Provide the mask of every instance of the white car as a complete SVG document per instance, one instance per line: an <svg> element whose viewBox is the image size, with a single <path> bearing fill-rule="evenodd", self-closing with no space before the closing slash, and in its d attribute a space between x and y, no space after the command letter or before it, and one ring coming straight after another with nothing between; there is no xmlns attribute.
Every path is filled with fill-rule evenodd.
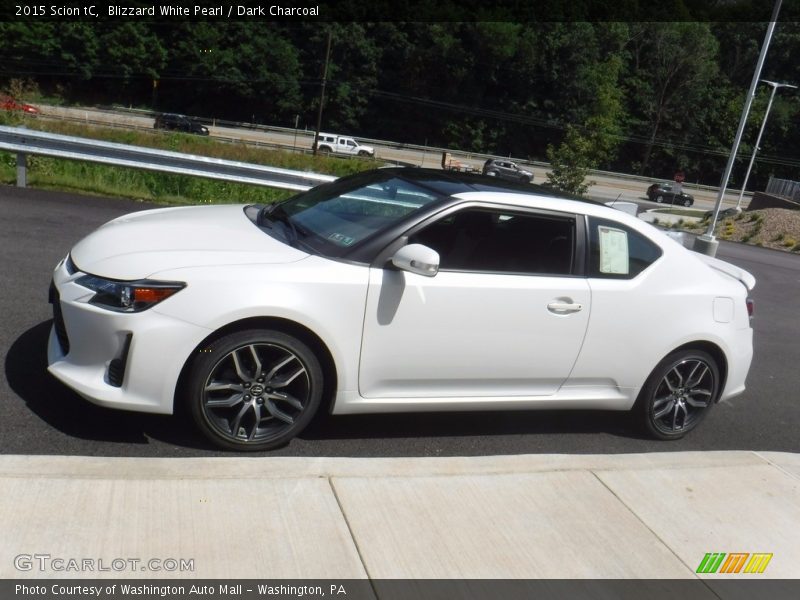
<svg viewBox="0 0 800 600"><path fill-rule="evenodd" d="M289 442L322 407L334 414L519 409L583 409L636 410L641 424L656 438L677 439L695 427L715 402L742 393L752 356L752 275L728 263L693 253L637 218L596 203L558 198L534 186L499 181L495 178L422 169L389 168L355 175L319 186L272 207L228 205L158 209L130 214L109 222L78 243L54 271L51 293L55 316L48 349L49 372L90 401L107 407L168 414L185 402L202 432L222 448L263 451Z"/></svg>

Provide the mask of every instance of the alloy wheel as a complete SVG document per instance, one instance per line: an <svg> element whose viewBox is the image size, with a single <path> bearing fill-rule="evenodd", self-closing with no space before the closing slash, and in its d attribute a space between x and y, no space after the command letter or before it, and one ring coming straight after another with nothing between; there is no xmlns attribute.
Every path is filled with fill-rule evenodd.
<svg viewBox="0 0 800 600"><path fill-rule="evenodd" d="M304 426L317 406L319 393L316 389L313 372L320 368L308 365L301 352L284 344L249 340L226 350L207 372L199 392L199 409L202 428L224 445L247 446L256 449L269 447L291 437Z"/></svg>
<svg viewBox="0 0 800 600"><path fill-rule="evenodd" d="M680 435L692 429L713 401L717 385L716 369L702 358L694 357L685 359L675 364L663 375L654 392L651 405L651 417L653 426L662 434L670 437Z"/></svg>

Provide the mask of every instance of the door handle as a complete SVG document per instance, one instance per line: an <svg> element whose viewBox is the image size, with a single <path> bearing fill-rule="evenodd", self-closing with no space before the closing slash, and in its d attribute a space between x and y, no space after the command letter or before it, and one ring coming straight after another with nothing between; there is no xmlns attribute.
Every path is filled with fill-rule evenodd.
<svg viewBox="0 0 800 600"><path fill-rule="evenodd" d="M561 315L573 313L581 311L583 307L581 303L574 303L567 301L562 302L558 301L556 302L552 302L547 305L547 309L552 313Z"/></svg>

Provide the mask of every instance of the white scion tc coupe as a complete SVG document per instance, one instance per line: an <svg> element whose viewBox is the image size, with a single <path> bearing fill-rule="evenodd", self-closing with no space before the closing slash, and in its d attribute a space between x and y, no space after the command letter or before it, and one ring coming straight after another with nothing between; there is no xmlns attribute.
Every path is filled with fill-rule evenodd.
<svg viewBox="0 0 800 600"><path fill-rule="evenodd" d="M697 425L715 402L742 393L752 357L752 275L730 264L694 253L634 217L596 203L558 198L542 188L475 175L393 167L343 178L269 207L230 205L152 209L114 219L82 240L55 269L50 293L55 315L48 350L49 372L87 399L104 407L172 414L177 402L186 402L201 431L220 447L263 451L286 443L306 426L322 405L335 414L416 411L584 408L637 411L641 423L655 438L678 439Z"/></svg>

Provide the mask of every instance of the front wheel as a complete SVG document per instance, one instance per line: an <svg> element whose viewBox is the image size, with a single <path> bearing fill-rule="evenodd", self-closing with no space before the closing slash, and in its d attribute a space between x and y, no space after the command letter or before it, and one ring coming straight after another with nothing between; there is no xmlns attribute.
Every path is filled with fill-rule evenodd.
<svg viewBox="0 0 800 600"><path fill-rule="evenodd" d="M666 440L679 439L698 425L716 400L720 390L720 378L718 364L708 353L698 350L680 350L669 355L658 364L644 385L637 400L636 409L647 433L656 438Z"/></svg>
<svg viewBox="0 0 800 600"><path fill-rule="evenodd" d="M683 202L683 205L686 207L691 207L693 203L693 200L689 198L685 198Z"/></svg>
<svg viewBox="0 0 800 600"><path fill-rule="evenodd" d="M285 444L303 430L313 417L321 401L323 385L323 374L319 361L311 350L297 338L278 331L266 330L248 330L231 333L213 342L199 353L190 369L186 397L195 422L203 434L216 445L224 448L245 451L260 451L272 449Z"/></svg>
<svg viewBox="0 0 800 600"><path fill-rule="evenodd" d="M369 157L370 155L370 153L364 150L362 150L358 152L358 156L361 157Z"/></svg>

